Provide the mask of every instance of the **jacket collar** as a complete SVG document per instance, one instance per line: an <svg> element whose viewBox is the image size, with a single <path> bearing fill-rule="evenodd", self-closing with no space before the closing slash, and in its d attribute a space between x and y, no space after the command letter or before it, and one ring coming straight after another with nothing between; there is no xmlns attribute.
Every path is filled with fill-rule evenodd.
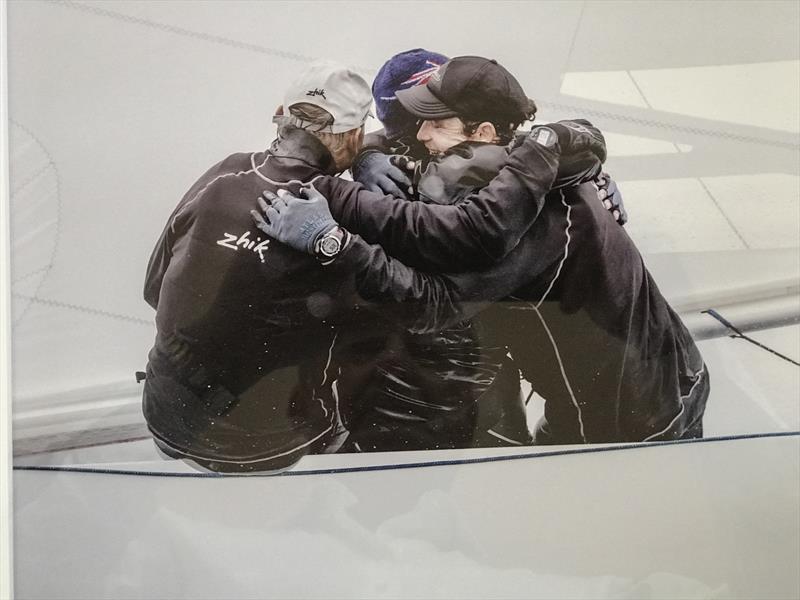
<svg viewBox="0 0 800 600"><path fill-rule="evenodd" d="M289 125L285 125L279 128L277 137L272 143L268 151L269 159L260 170L265 171L278 171L284 175L289 174L298 179L305 179L304 175L327 174L336 174L334 159L326 146L315 136L299 128Z"/></svg>

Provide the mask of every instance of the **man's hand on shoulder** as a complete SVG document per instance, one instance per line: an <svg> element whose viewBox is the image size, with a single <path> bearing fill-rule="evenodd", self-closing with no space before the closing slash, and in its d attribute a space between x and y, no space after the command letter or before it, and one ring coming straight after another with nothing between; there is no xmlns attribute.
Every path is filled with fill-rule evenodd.
<svg viewBox="0 0 800 600"><path fill-rule="evenodd" d="M625 225L628 220L628 215L623 202L622 194L615 182L607 173L603 172L593 181L598 191L598 199L602 201L606 209L611 212L617 222L621 225Z"/></svg>
<svg viewBox="0 0 800 600"><path fill-rule="evenodd" d="M370 150L361 154L354 163L352 169L354 180L363 184L368 190L379 193L407 199L413 191L411 177L415 165L414 161L405 156L385 154L376 150Z"/></svg>
<svg viewBox="0 0 800 600"><path fill-rule="evenodd" d="M315 255L315 246L318 240L339 226L332 216L326 198L317 189L303 187L300 192L300 198L285 190L279 190L277 195L269 191L264 191L257 201L261 212L251 209L251 215L256 226L266 234L298 251Z"/></svg>

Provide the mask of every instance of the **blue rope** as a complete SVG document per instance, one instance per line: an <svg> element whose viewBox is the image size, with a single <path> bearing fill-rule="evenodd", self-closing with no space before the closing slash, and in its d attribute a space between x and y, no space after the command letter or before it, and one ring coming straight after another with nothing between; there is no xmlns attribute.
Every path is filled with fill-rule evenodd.
<svg viewBox="0 0 800 600"><path fill-rule="evenodd" d="M576 448L544 452L469 459L455 459L435 461L351 467L344 467L298 471L286 471L278 473L265 473L256 475L262 477L283 477L384 471L488 463L569 455L573 455L647 448L683 444L711 443L747 439L790 437L800 436L800 431L745 434L696 439L641 443L633 443L596 448ZM151 471L142 471L88 467L56 466L13 466L14 471L38 471L154 477L195 478L225 478L242 476L216 473L175 473Z"/></svg>

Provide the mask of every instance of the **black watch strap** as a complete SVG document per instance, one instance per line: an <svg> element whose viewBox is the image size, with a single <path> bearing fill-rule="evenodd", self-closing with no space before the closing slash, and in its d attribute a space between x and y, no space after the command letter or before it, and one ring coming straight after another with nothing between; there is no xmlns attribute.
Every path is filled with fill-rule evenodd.
<svg viewBox="0 0 800 600"><path fill-rule="evenodd" d="M348 232L342 228L337 226L318 238L314 247L314 253L317 258L325 263L332 261L345 247L349 238Z"/></svg>

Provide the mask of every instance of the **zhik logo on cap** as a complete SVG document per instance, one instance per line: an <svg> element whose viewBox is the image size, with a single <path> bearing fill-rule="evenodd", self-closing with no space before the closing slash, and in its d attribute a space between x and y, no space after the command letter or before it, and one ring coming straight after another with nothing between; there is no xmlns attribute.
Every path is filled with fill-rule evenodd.
<svg viewBox="0 0 800 600"><path fill-rule="evenodd" d="M308 66L289 86L284 96L283 106L289 113L293 105L303 103L312 104L327 111L333 118L333 123L325 127L325 131L335 134L341 133L361 127L367 118L372 101L370 87L362 77L347 67L331 61L317 61ZM287 117L286 122L302 128L308 128L309 124L292 117Z"/></svg>

